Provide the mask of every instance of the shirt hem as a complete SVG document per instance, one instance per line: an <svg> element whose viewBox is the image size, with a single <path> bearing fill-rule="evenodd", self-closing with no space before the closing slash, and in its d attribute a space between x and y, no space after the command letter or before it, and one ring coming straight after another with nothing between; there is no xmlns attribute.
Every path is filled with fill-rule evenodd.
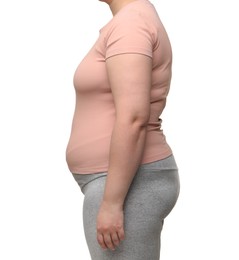
<svg viewBox="0 0 239 260"><path fill-rule="evenodd" d="M108 166L103 166L101 167L96 169L90 168L86 170L87 169L73 168L69 168L70 172L73 174L78 174L82 175L93 174L107 173L108 169ZM159 154L158 154L144 158L143 159L140 165L142 165L154 162L160 160L162 160L168 157L173 154L171 150L171 148L169 151Z"/></svg>

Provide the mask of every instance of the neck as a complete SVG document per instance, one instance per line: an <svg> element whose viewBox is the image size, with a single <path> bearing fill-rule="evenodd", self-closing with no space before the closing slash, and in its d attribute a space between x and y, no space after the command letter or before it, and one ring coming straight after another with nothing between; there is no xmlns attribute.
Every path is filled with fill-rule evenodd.
<svg viewBox="0 0 239 260"><path fill-rule="evenodd" d="M114 15L118 12L126 5L129 3L136 1L137 0L112 0L110 4L109 5L110 8L113 15Z"/></svg>

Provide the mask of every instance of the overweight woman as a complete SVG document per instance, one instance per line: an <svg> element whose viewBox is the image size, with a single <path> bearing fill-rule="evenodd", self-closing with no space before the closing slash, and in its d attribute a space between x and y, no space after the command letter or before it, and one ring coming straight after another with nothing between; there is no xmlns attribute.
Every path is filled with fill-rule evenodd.
<svg viewBox="0 0 239 260"><path fill-rule="evenodd" d="M74 77L74 84L76 95L76 103L71 132L66 152L66 158L69 169L84 194L83 217L85 236L92 260L158 260L160 253L160 236L164 220L176 203L179 193L179 184L178 169L171 149L165 138L161 125L162 121L160 117L165 105L170 86L172 58L171 46L165 29L153 5L147 0L101 0L108 5L113 15L112 19L100 30L99 36L95 43L76 70Z"/></svg>

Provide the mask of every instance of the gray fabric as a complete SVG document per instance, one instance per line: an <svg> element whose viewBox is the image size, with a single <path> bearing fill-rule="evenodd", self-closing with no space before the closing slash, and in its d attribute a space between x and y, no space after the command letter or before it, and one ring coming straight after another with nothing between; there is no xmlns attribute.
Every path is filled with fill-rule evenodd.
<svg viewBox="0 0 239 260"><path fill-rule="evenodd" d="M73 174L73 176L81 188L84 194L83 217L85 235L92 260L159 260L160 250L160 237L163 224L165 218L172 210L178 198L180 186L177 166L173 155L165 159L151 163L145 164L140 166L134 178L127 195L124 205L124 216L125 240L117 247L115 251L101 249L96 238L96 218L103 194L105 182L107 175L106 173L86 174L88 175L77 174Z"/></svg>

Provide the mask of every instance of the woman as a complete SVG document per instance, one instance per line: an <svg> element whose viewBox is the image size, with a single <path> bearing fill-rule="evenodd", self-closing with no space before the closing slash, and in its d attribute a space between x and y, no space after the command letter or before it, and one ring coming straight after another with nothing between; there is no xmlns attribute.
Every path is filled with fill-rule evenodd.
<svg viewBox="0 0 239 260"><path fill-rule="evenodd" d="M178 171L171 149L167 143L161 127L162 120L159 118L165 106L170 84L171 74L172 54L169 39L153 5L147 0L101 0L109 5L114 17L100 30L99 38L78 67L74 76L74 84L76 92L76 104L71 134L66 153L66 158L69 168L84 194L83 218L85 234L90 253L93 260L109 259L120 260L158 260L160 251L160 235L164 219L173 208L177 200L179 192L179 184Z"/></svg>

